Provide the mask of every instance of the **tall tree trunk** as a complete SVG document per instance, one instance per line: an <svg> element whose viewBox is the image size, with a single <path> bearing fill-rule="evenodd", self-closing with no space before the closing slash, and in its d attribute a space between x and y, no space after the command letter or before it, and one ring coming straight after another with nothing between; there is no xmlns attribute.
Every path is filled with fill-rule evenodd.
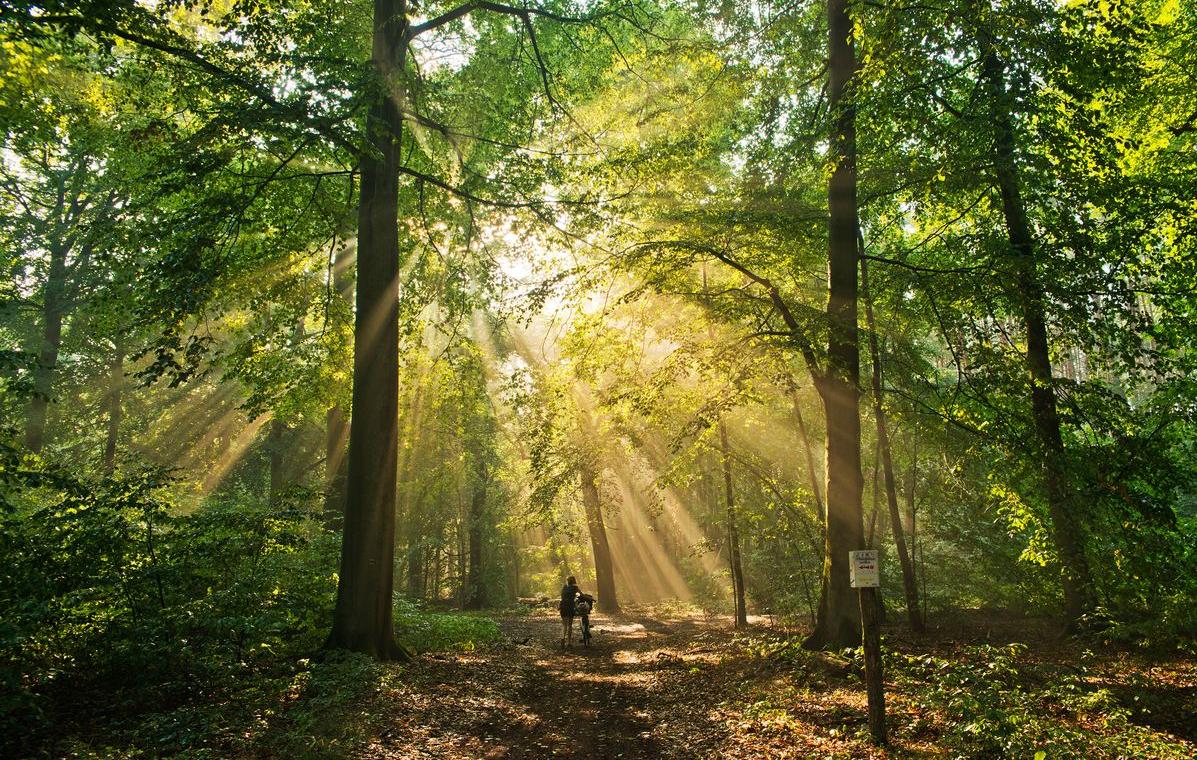
<svg viewBox="0 0 1197 760"><path fill-rule="evenodd" d="M916 428L910 437L911 461L907 476L906 492L907 508L905 518L905 528L909 543L912 570L916 583L916 588L918 583L919 571L923 569L917 558L916 553L918 546L916 493L918 469L918 432ZM920 618L925 628L926 622L926 601L924 592L921 602Z"/></svg>
<svg viewBox="0 0 1197 760"><path fill-rule="evenodd" d="M468 559L466 607L470 609L480 609L485 605L486 597L482 573L482 557L483 529L486 511L487 490L489 485L489 476L486 463L480 462L478 476L470 504L468 527Z"/></svg>
<svg viewBox="0 0 1197 760"><path fill-rule="evenodd" d="M810 486L814 497L820 531L826 536L826 512L824 502L822 497L809 434L802 412L796 386L791 383L790 390L793 407L804 452ZM822 615L826 604L827 583L820 583L819 600L812 613L811 621L815 625Z"/></svg>
<svg viewBox="0 0 1197 760"><path fill-rule="evenodd" d="M912 560L913 560L913 548L917 538L916 527L916 496L918 469L918 432L916 427L910 438L911 461L907 476L906 498L907 502L907 510L905 527L910 540Z"/></svg>
<svg viewBox="0 0 1197 760"><path fill-rule="evenodd" d="M408 557L407 568L407 594L414 599L422 598L424 594L425 578L424 548L420 537L416 537L407 550Z"/></svg>
<svg viewBox="0 0 1197 760"><path fill-rule="evenodd" d="M392 610L397 461L398 393L398 191L405 49L403 39L407 25L405 0L374 0L372 62L383 86L367 117L367 131L371 149L361 156L361 185L358 221L358 267L354 337L354 372L347 497L337 599L327 646L364 653L379 659L403 658L406 654L395 639Z"/></svg>
<svg viewBox="0 0 1197 760"><path fill-rule="evenodd" d="M872 367L872 397L877 429L877 438L892 533L900 566L909 621L912 631L922 634L924 626L920 613L917 582L911 556L907 546L898 503L897 489L885 411L882 401L883 372L868 278L867 260L862 257L860 266L861 282L865 302L866 318Z"/></svg>
<svg viewBox="0 0 1197 760"><path fill-rule="evenodd" d="M825 525L825 511L811 444L808 432L801 409L800 400L796 386L791 384L789 389L794 413L804 453L809 485L816 505L818 519L820 526Z"/></svg>
<svg viewBox="0 0 1197 760"><path fill-rule="evenodd" d="M337 404L329 408L326 413L326 423L325 456L326 468L324 518L326 525L333 527L341 524L344 514L348 483L348 448L350 424L341 406Z"/></svg>
<svg viewBox="0 0 1197 760"><path fill-rule="evenodd" d="M286 441L288 428L285 423L276 418L271 420L268 435L267 447L269 458L269 498L272 503L278 501L287 484L286 469Z"/></svg>
<svg viewBox="0 0 1197 760"><path fill-rule="evenodd" d="M37 361L33 374L33 396L30 401L26 423L26 445L33 453L40 453L44 445L49 401L53 391L53 383L62 337L62 328L66 307L68 271L66 266L67 248L65 244L57 243L50 246L50 259L47 280L43 291L42 328L40 343L37 347Z"/></svg>
<svg viewBox="0 0 1197 760"><path fill-rule="evenodd" d="M722 465L726 504L727 535L729 551L729 559L733 587L735 628L747 627L745 586L733 484L730 449L725 424L721 419L718 426L722 459Z"/></svg>
<svg viewBox="0 0 1197 760"><path fill-rule="evenodd" d="M106 401L107 411L107 429L106 442L103 457L103 469L106 474L111 474L115 469L116 458L119 439L119 435L123 412L122 401L122 394L124 382L124 369L125 349L119 342L115 346L110 372L109 387Z"/></svg>
<svg viewBox="0 0 1197 760"><path fill-rule="evenodd" d="M289 486L296 482L296 466L294 452L288 450L295 445L295 429L276 417L271 420L268 436L269 470L269 497L271 502L277 502ZM294 325L289 343L291 349L302 344L305 330L302 317Z"/></svg>
<svg viewBox="0 0 1197 760"><path fill-rule="evenodd" d="M877 519L879 514L880 498L879 478L880 472L880 457L879 446L875 442L873 457L870 494L871 498L871 508L866 523L864 543L865 548L874 548L874 543Z"/></svg>
<svg viewBox="0 0 1197 760"><path fill-rule="evenodd" d="M339 402L326 411L326 447L325 520L330 526L338 524L343 520L347 492L348 468L349 419ZM346 243L339 248L334 259L331 285L336 299L344 306L352 308L354 283L352 260L353 247Z"/></svg>
<svg viewBox="0 0 1197 760"><path fill-rule="evenodd" d="M416 467L416 453L423 450L421 414L425 384L419 377L409 384L407 408L401 429L402 439L405 443L400 452L398 465L399 481L402 485L402 508L399 513L405 529L403 540L405 546L406 584L409 595L416 599L422 595L422 586L418 580L423 572L421 545L423 529L422 507L423 493L417 491L415 475Z"/></svg>
<svg viewBox="0 0 1197 760"><path fill-rule="evenodd" d="M597 606L599 610L609 613L618 613L619 609L614 578L613 560L608 540L602 512L596 470L588 464L584 464L579 468L582 494L589 532L591 539L595 566L597 590Z"/></svg>
<svg viewBox="0 0 1197 760"><path fill-rule="evenodd" d="M1070 630L1076 629L1085 615L1095 608L1095 590L1085 551L1082 520L1076 513L1068 492L1065 449L1063 443L1054 387L1046 322L1043 287L1037 272L1035 246L1022 196L1015 155L1015 138L1010 106L1010 93L1006 91L1004 65L998 56L993 39L983 28L979 36L982 55L982 72L990 90L991 122L994 127L994 175L1001 194L1003 212L1015 270L1014 275L1024 323L1027 345L1025 358L1031 386L1031 405L1045 492L1052 524L1052 538L1061 562L1061 579L1065 603L1066 622Z"/></svg>
<svg viewBox="0 0 1197 760"><path fill-rule="evenodd" d="M857 237L858 231L855 126L855 110L850 89L857 68L849 0L828 0L829 92L832 173L829 181L828 322L827 373L816 383L823 401L827 426L826 449L827 516L823 579L825 595L815 629L803 644L810 648L855 646L860 641L860 606L849 581L848 552L860 548L863 542L859 396L859 363L857 313Z"/></svg>

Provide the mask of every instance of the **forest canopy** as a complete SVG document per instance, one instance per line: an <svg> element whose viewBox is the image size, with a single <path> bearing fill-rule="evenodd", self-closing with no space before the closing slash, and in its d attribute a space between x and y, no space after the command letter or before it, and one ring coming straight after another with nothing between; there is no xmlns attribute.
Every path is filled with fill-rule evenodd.
<svg viewBox="0 0 1197 760"><path fill-rule="evenodd" d="M0 1L0 730L16 756L78 755L88 722L119 726L106 742L172 756L246 683L260 699L281 699L297 663L332 657L331 690L424 652L489 646L506 635L484 611L538 604L574 575L610 617L665 605L722 616L737 630L767 615L807 650L841 651L861 644L861 602L849 582L848 551L879 550L885 625L908 636L989 614L1041 621L1073 643L1193 656L1197 630L1197 5L1177 0L798 2L279 0ZM231 727L211 757L289 751L233 748ZM82 705L101 692L119 707Z"/></svg>

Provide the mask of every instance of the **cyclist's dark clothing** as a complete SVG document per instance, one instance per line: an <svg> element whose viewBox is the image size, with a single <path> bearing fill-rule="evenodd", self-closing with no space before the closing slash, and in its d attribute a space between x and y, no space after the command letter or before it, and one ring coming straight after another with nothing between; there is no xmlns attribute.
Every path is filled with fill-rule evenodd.
<svg viewBox="0 0 1197 760"><path fill-rule="evenodd" d="M579 587L575 584L567 584L562 588L561 595L561 599L559 605L559 611L562 618L573 618L575 615L575 601L577 597L581 592Z"/></svg>

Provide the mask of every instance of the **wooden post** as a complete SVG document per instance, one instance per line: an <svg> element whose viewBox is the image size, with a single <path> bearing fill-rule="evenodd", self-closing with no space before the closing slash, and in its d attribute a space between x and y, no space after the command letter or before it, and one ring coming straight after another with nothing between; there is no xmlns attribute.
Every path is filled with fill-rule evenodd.
<svg viewBox="0 0 1197 760"><path fill-rule="evenodd" d="M866 688L868 708L868 719L871 737L874 744L883 745L887 743L887 735L885 721L885 701L883 685L883 668L881 655L879 623L877 617L878 599L877 588L858 588L862 625L862 638L864 655Z"/></svg>
<svg viewBox="0 0 1197 760"><path fill-rule="evenodd" d="M878 612L878 594L879 578L878 555L876 550L849 552L850 584L857 589L860 609L869 725L872 742L879 746L888 743L885 722L885 706Z"/></svg>

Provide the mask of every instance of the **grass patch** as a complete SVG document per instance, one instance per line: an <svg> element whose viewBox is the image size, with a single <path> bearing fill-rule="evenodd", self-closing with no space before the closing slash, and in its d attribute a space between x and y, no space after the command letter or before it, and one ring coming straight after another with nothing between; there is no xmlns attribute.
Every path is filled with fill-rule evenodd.
<svg viewBox="0 0 1197 760"><path fill-rule="evenodd" d="M458 651L471 651L483 645L497 641L500 637L499 626L494 620L481 614L458 612L436 612L409 600L398 598L395 603L394 615L397 634L402 641L417 652Z"/></svg>

